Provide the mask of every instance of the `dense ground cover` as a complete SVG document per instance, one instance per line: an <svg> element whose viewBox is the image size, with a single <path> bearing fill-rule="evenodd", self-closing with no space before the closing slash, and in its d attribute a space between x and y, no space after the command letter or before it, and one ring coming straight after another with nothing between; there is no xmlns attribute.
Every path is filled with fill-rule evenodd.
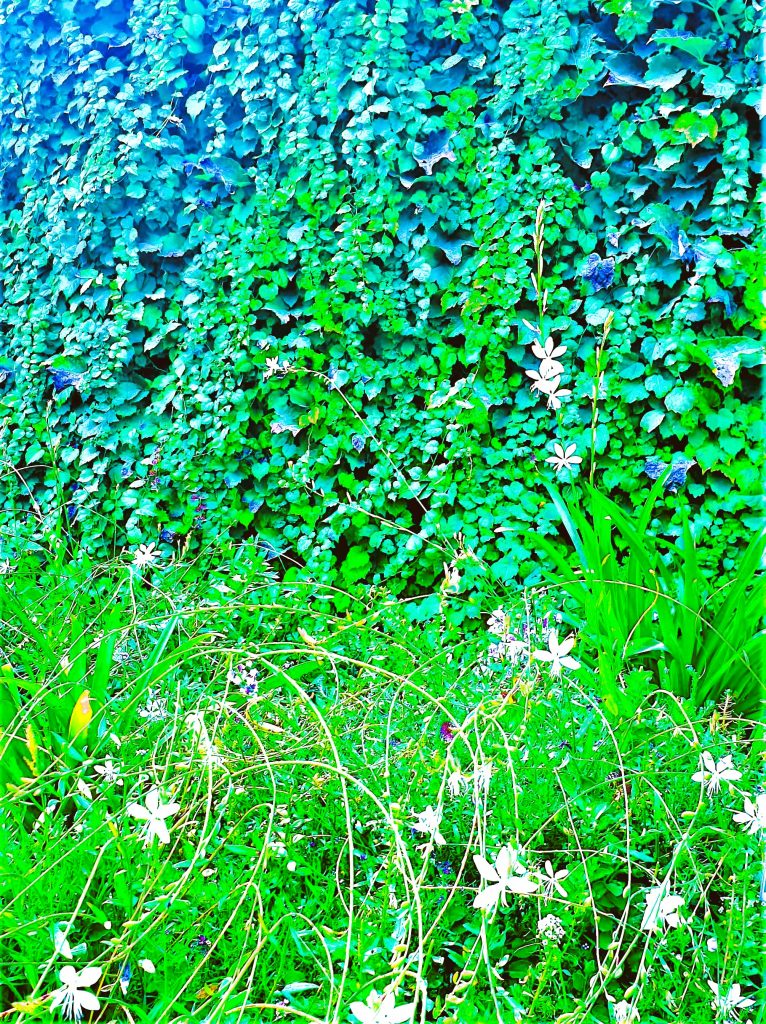
<svg viewBox="0 0 766 1024"><path fill-rule="evenodd" d="M483 595L480 632L465 634L449 612L463 602L454 578L438 593L442 611L427 624L413 623L401 598L371 593L341 617L333 612L332 588L280 583L254 545L172 562L147 548L108 565L74 560L61 544L60 555L25 557L5 575L2 602L0 702L2 800L0 886L3 962L0 1001L11 1021L94 1010L94 1020L240 1023L284 1019L313 1021L576 1022L763 1020L752 1001L759 982L766 796L758 789L763 743L730 697L733 686L745 702L759 695L752 637L730 662L726 679L705 698L673 673L674 644L666 615L642 629L646 654L627 656L614 692L600 687L629 579L616 584L609 626L578 618L565 573L543 590ZM719 616L736 578L707 600L702 627L719 622L718 646L737 642ZM705 627L690 654L706 682ZM736 596L740 608L761 595L746 586Z"/></svg>
<svg viewBox="0 0 766 1024"><path fill-rule="evenodd" d="M667 500L657 506L654 532L675 534L687 504L709 568L732 567L744 531L757 525L762 487L751 453L764 439L759 396L762 253L757 230L760 63L757 7L742 0L719 3L588 0L335 0L182 0L91 2L12 0L0 12L0 92L0 401L5 414L1 557L12 557L30 533L44 534L63 517L81 545L106 558L128 544L159 542L165 549L251 535L283 555L285 568L349 588L360 580L427 594L442 575L443 550L464 544L488 562L498 582L539 578L538 536L554 536L558 517L543 485L554 443L597 455L601 485L627 506L641 504L662 462L676 467ZM566 348L542 390L529 391L548 337ZM543 202L546 250L540 263L535 224ZM599 422L592 424L593 386L599 395Z"/></svg>

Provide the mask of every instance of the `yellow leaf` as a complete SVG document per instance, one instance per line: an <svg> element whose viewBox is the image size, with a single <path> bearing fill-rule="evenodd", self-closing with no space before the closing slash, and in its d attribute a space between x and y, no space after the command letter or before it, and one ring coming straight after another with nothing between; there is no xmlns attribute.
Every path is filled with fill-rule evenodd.
<svg viewBox="0 0 766 1024"><path fill-rule="evenodd" d="M76 738L87 739L87 730L92 718L92 710L89 695L89 691L86 690L81 693L76 702L70 718L69 729L69 737L71 741Z"/></svg>
<svg viewBox="0 0 766 1024"><path fill-rule="evenodd" d="M37 763L38 746L31 725L27 724L25 732L26 740L26 745L31 758L22 758L34 776L39 774Z"/></svg>

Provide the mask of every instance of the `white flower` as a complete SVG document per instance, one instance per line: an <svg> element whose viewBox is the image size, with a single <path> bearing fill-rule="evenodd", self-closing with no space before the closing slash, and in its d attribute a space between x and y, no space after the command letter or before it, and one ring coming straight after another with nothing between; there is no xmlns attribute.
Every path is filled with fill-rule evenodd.
<svg viewBox="0 0 766 1024"><path fill-rule="evenodd" d="M546 462L552 464L555 468L557 473L563 470L570 470L576 465L582 463L582 458L576 455L576 446L574 443L567 446L565 451L560 444L554 443L554 455L547 458Z"/></svg>
<svg viewBox="0 0 766 1024"><path fill-rule="evenodd" d="M721 781L736 781L742 777L741 773L733 767L733 760L731 755L727 755L716 763L710 751L704 751L701 756L702 766L692 777L693 781L702 783L710 796L720 791Z"/></svg>
<svg viewBox="0 0 766 1024"><path fill-rule="evenodd" d="M73 955L71 947L67 939L67 926L64 924L55 924L53 930L53 940L55 952L67 959L72 959Z"/></svg>
<svg viewBox="0 0 766 1024"><path fill-rule="evenodd" d="M493 867L483 856L474 855L474 862L482 880L492 883L488 887L478 893L472 907L479 909L491 909L500 902L503 906L507 905L506 896L508 892L518 894L530 894L536 891L540 883L531 879L520 861L518 853L507 844L500 849Z"/></svg>
<svg viewBox="0 0 766 1024"><path fill-rule="evenodd" d="M63 1018L77 1021L81 1020L83 1009L90 1011L97 1011L101 1008L98 998L92 993L84 990L96 983L100 979L102 972L100 967L87 967L78 972L70 964L59 970L59 976L62 986L54 992L50 1010L60 1007Z"/></svg>
<svg viewBox="0 0 766 1024"><path fill-rule="evenodd" d="M667 894L664 886L650 888L646 895L646 907L640 929L652 932L657 932L660 921L669 927L677 927L684 922L677 910L686 902L682 896Z"/></svg>
<svg viewBox="0 0 766 1024"><path fill-rule="evenodd" d="M429 806L417 815L417 819L413 827L417 831L425 832L430 835L434 842L438 845L443 845L445 841L439 830L442 818L442 813Z"/></svg>
<svg viewBox="0 0 766 1024"><path fill-rule="evenodd" d="M111 758L107 757L103 765L95 765L94 770L97 774L101 775L104 781L111 784L119 786L123 786L123 781L120 775L119 769Z"/></svg>
<svg viewBox="0 0 766 1024"><path fill-rule="evenodd" d="M464 787L468 786L469 780L458 768L449 775L447 782L448 791L452 797L457 797Z"/></svg>
<svg viewBox="0 0 766 1024"><path fill-rule="evenodd" d="M147 958L138 961L138 966L147 973L152 974L156 972L155 966L151 960Z"/></svg>
<svg viewBox="0 0 766 1024"><path fill-rule="evenodd" d="M475 769L474 774L474 785L477 794L481 792L488 793L490 783L493 770L493 766L492 762L488 762Z"/></svg>
<svg viewBox="0 0 766 1024"><path fill-rule="evenodd" d="M151 563L157 557L156 544L152 543L148 545L140 545L134 555L133 563L137 568L141 568Z"/></svg>
<svg viewBox="0 0 766 1024"><path fill-rule="evenodd" d="M564 354L567 350L567 346L556 346L553 338L549 336L546 341L544 347L538 342L532 343L532 353L538 360L554 359Z"/></svg>
<svg viewBox="0 0 766 1024"><path fill-rule="evenodd" d="M547 407L555 411L560 408L562 403L560 399L571 394L571 389L559 389L557 386L548 393L548 398Z"/></svg>
<svg viewBox="0 0 766 1024"><path fill-rule="evenodd" d="M146 704L138 709L138 714L150 722L160 721L168 717L167 698L156 698L151 690L148 692Z"/></svg>
<svg viewBox="0 0 766 1024"><path fill-rule="evenodd" d="M161 844L166 844L170 842L170 835L165 820L177 812L181 808L178 803L162 803L158 789L154 788L147 794L145 807L137 803L131 803L127 808L127 813L136 818L147 822L145 845L149 845L155 835Z"/></svg>
<svg viewBox="0 0 766 1024"><path fill-rule="evenodd" d="M450 591L448 590L458 591L460 586L461 576L458 568L455 562L444 563L443 567L445 575L445 579L440 586L443 591Z"/></svg>
<svg viewBox="0 0 766 1024"><path fill-rule="evenodd" d="M748 1008L756 1004L752 998L741 998L741 984L733 984L724 995L718 984L709 980L708 984L713 992L715 997L711 1004L717 1015L728 1020L738 1020L738 1014L739 1010Z"/></svg>
<svg viewBox="0 0 766 1024"><path fill-rule="evenodd" d="M552 377L547 377L542 375L536 371L526 371L526 375L530 377L533 382L531 386L532 391L538 391L542 394L549 395L558 390L561 380L560 374Z"/></svg>
<svg viewBox="0 0 766 1024"><path fill-rule="evenodd" d="M556 630L551 630L548 636L548 651L536 651L531 655L535 659L551 663L551 675L556 676L561 674L562 668L576 669L580 667L580 663L568 656L575 643L575 636L571 636L559 644Z"/></svg>
<svg viewBox="0 0 766 1024"><path fill-rule="evenodd" d="M487 622L487 628L490 633L494 635L503 636L510 630L510 616L500 607L490 615Z"/></svg>
<svg viewBox="0 0 766 1024"><path fill-rule="evenodd" d="M373 989L364 1003L359 1001L352 1003L350 1007L351 1011L361 1024L404 1024L413 1020L414 1004L410 1003L396 1007L394 993L379 994Z"/></svg>
<svg viewBox="0 0 766 1024"><path fill-rule="evenodd" d="M563 939L565 935L565 930L559 918L556 915L550 914L538 921L538 932L545 943L547 942L559 944Z"/></svg>
<svg viewBox="0 0 766 1024"><path fill-rule="evenodd" d="M766 829L766 793L760 793L756 796L755 803L747 796L744 801L744 810L733 815L733 820L740 824L746 825L748 834L754 834L760 830Z"/></svg>
<svg viewBox="0 0 766 1024"><path fill-rule="evenodd" d="M614 1017L614 1024L637 1024L640 1020L640 1014L637 1008L630 1005L626 1000L622 1000L614 1005L613 1009Z"/></svg>
<svg viewBox="0 0 766 1024"><path fill-rule="evenodd" d="M268 380L273 374L283 374L289 372L292 368L292 364L287 360L281 363L277 357L266 358L266 369L263 374L263 381Z"/></svg>
<svg viewBox="0 0 766 1024"><path fill-rule="evenodd" d="M562 897L567 897L567 892L563 887L560 880L564 879L568 877L569 871L565 869L560 870L554 873L552 864L550 860L545 860L544 872L540 873L540 880L543 884L544 888L544 897L551 898L556 890Z"/></svg>

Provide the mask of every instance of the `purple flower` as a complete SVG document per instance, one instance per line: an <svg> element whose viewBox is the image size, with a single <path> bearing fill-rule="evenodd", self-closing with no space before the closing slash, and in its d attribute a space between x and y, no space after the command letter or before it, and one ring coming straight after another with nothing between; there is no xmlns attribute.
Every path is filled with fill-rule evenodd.
<svg viewBox="0 0 766 1024"><path fill-rule="evenodd" d="M688 471L695 464L695 460L681 459L672 464L672 470L664 486L666 491L676 493L685 482Z"/></svg>
<svg viewBox="0 0 766 1024"><path fill-rule="evenodd" d="M655 457L653 457L646 460L644 467L644 472L651 480L656 480L660 477L667 467L667 464Z"/></svg>
<svg viewBox="0 0 766 1024"><path fill-rule="evenodd" d="M581 277L592 286L594 292L611 286L614 280L615 260L613 256L602 260L598 255L594 253L589 255L581 271Z"/></svg>
<svg viewBox="0 0 766 1024"><path fill-rule="evenodd" d="M55 393L59 393L67 388L72 387L80 391L83 378L82 374L63 369L50 368Z"/></svg>
<svg viewBox="0 0 766 1024"><path fill-rule="evenodd" d="M443 742L448 743L452 742L454 739L454 734L452 731L451 723L446 721L441 724L440 731L440 736Z"/></svg>
<svg viewBox="0 0 766 1024"><path fill-rule="evenodd" d="M357 434L352 436L351 443L354 449L358 452L362 452L364 449L366 443L364 438Z"/></svg>
<svg viewBox="0 0 766 1024"><path fill-rule="evenodd" d="M163 528L161 531L159 536L161 541L168 543L173 543L176 537L176 533L168 528Z"/></svg>

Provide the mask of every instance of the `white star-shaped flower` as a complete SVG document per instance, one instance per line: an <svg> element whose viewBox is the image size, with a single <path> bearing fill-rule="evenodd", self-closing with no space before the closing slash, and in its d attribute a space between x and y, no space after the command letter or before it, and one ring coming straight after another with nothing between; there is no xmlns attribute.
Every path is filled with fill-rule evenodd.
<svg viewBox="0 0 766 1024"><path fill-rule="evenodd" d="M151 563L157 557L156 544L152 543L148 545L140 545L134 554L133 563L137 568L141 568Z"/></svg>
<svg viewBox="0 0 766 1024"><path fill-rule="evenodd" d="M646 907L640 929L651 932L657 932L660 922L670 927L677 927L684 923L679 911L680 907L686 902L682 896L671 894L667 894L664 886L650 888L646 895Z"/></svg>
<svg viewBox="0 0 766 1024"><path fill-rule="evenodd" d="M561 674L562 668L576 669L580 668L580 663L568 656L575 643L575 636L570 636L559 644L557 632L551 629L548 638L548 651L533 651L532 658L550 663L550 670L553 677Z"/></svg>
<svg viewBox="0 0 766 1024"><path fill-rule="evenodd" d="M396 1007L394 993L378 994L374 988L363 1004L360 1000L350 1005L350 1010L361 1024L405 1024L413 1020L414 1004L410 1003Z"/></svg>
<svg viewBox="0 0 766 1024"><path fill-rule="evenodd" d="M493 909L498 903L507 906L507 893L528 894L534 893L539 887L540 883L532 879L520 861L518 853L507 844L501 848L493 866L482 855L474 855L474 862L482 880L491 883L483 890L478 893L473 904L476 909Z"/></svg>
<svg viewBox="0 0 766 1024"><path fill-rule="evenodd" d="M582 458L576 455L576 446L573 442L565 449L556 442L554 445L554 455L547 458L546 462L554 466L557 473L563 470L570 470L582 462Z"/></svg>
<svg viewBox="0 0 766 1024"><path fill-rule="evenodd" d="M539 342L532 343L532 352L535 357L540 360L550 359L554 359L564 354L567 350L567 346L557 346L550 335L546 341L544 346L541 346Z"/></svg>
<svg viewBox="0 0 766 1024"><path fill-rule="evenodd" d="M717 762L709 751L704 751L701 756L702 768L691 777L693 781L702 783L710 796L720 791L721 781L736 781L742 777L741 773L733 767L733 759L731 755L726 756Z"/></svg>
<svg viewBox="0 0 766 1024"><path fill-rule="evenodd" d="M761 793L756 796L755 803L747 796L744 801L744 810L733 815L733 820L739 824L747 825L746 831L750 834L754 834L760 830L766 829L766 793Z"/></svg>
<svg viewBox="0 0 766 1024"><path fill-rule="evenodd" d="M102 972L100 967L87 967L78 972L73 966L67 965L59 970L59 976L62 986L53 993L53 998L49 1008L52 1010L60 1006L62 1015L66 1019L80 1021L84 1010L97 1011L101 1008L98 998L86 989L95 984L100 979Z"/></svg>
<svg viewBox="0 0 766 1024"><path fill-rule="evenodd" d="M740 984L736 983L724 992L723 988L709 979L708 984L714 995L714 999L711 1004L717 1015L728 1021L738 1020L739 1010L748 1008L755 1005L755 1000L750 998L742 998Z"/></svg>
<svg viewBox="0 0 766 1024"><path fill-rule="evenodd" d="M107 757L103 765L94 765L94 771L101 776L104 781L119 787L123 785L123 780L120 776L120 770L111 757Z"/></svg>
<svg viewBox="0 0 766 1024"><path fill-rule="evenodd" d="M155 835L161 844L166 844L170 842L170 835L165 819L176 813L180 808L179 803L162 803L158 789L154 788L146 795L146 807L134 802L127 806L127 813L136 818L147 822L145 845L149 845Z"/></svg>
<svg viewBox="0 0 766 1024"><path fill-rule="evenodd" d="M439 830L442 818L442 813L429 805L426 809L418 814L416 822L412 827L417 831L424 832L430 835L434 842L438 845L442 845L446 842Z"/></svg>
<svg viewBox="0 0 766 1024"><path fill-rule="evenodd" d="M566 898L568 894L560 882L568 876L569 871L565 869L554 872L552 864L550 860L545 860L544 871L540 873L540 879L544 887L544 894L546 898L552 898L554 891Z"/></svg>

